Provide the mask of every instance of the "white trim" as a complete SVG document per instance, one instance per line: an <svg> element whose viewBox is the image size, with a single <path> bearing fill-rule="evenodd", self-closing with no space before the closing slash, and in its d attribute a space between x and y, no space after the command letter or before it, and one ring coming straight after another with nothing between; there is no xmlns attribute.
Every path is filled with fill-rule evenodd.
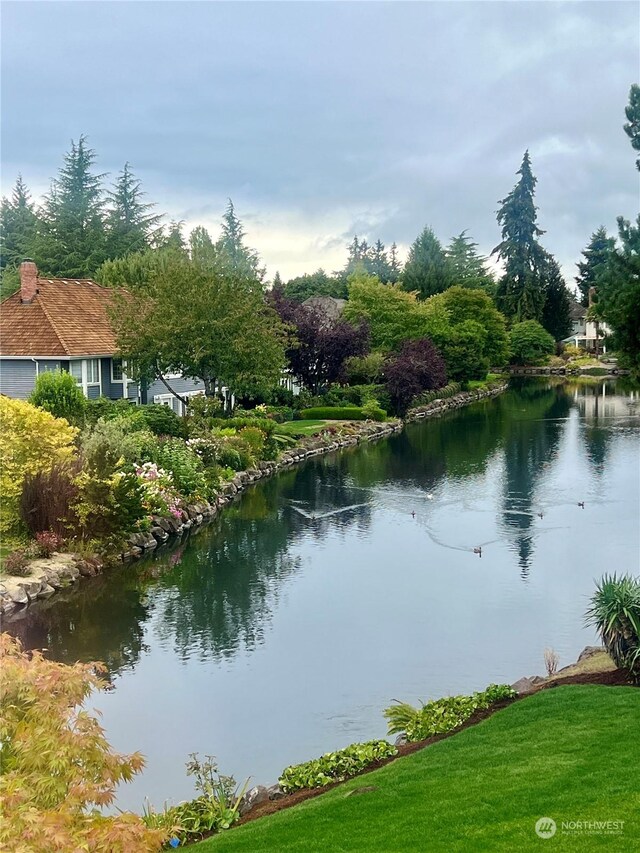
<svg viewBox="0 0 640 853"><path fill-rule="evenodd" d="M126 362L123 358L111 356L110 361L110 380L112 384L121 383L126 382L125 369ZM113 369L115 360L120 361L121 365L121 379L115 379Z"/></svg>
<svg viewBox="0 0 640 853"><path fill-rule="evenodd" d="M34 355L24 354L26 355L7 355L0 353L0 359L13 360L29 360L33 359L42 360L65 361L94 358L112 358L113 354L109 353L91 354L84 355L80 354Z"/></svg>

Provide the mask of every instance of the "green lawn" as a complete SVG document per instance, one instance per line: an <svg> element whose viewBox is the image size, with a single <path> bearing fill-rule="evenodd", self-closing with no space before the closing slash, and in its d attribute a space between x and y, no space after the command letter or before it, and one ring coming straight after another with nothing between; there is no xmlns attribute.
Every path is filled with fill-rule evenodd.
<svg viewBox="0 0 640 853"><path fill-rule="evenodd" d="M300 420L287 422L279 425L276 430L277 433L284 434L295 437L303 435L311 435L320 432L329 425L335 425L336 421L302 419Z"/></svg>
<svg viewBox="0 0 640 853"><path fill-rule="evenodd" d="M504 709L478 725L372 773L356 778L320 797L214 837L190 848L196 853L239 851L246 853L341 853L345 851L388 853L411 851L430 853L513 853L517 851L618 851L638 849L640 829L640 689L628 687L566 686L537 693ZM624 821L623 835L563 835L561 821ZM554 818L558 828L554 838L540 839L533 829L540 816ZM347 796L349 792L363 786L377 786L375 791Z"/></svg>

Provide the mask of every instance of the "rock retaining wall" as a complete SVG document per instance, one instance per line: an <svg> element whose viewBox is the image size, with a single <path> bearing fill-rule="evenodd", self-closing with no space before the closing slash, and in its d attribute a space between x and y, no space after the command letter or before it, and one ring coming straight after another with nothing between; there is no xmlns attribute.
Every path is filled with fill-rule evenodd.
<svg viewBox="0 0 640 853"><path fill-rule="evenodd" d="M195 503L184 508L180 519L154 516L149 531L131 534L120 557L124 563L149 554L172 537L181 537L188 531L209 522L250 485L307 459L344 448L387 437L402 430L405 423L399 420L384 422L359 422L354 424L355 432L347 435L313 436L304 438L300 445L284 452L277 461L261 461L256 468L236 473L232 480L224 484L221 493L213 503ZM4 577L0 583L0 612L5 615L38 599L50 596L58 589L68 586L84 576L89 577L100 573L105 565L101 560L69 554L55 554L50 558L31 561L29 575L25 577ZM428 405L411 410L405 420L411 421L440 414L469 404L484 397L493 397L506 389L507 382L491 389L464 392L447 399L434 401Z"/></svg>

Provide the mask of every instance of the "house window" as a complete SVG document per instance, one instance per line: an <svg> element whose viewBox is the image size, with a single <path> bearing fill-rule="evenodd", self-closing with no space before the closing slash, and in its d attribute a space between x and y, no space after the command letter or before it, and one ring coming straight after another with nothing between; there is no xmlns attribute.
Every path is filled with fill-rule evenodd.
<svg viewBox="0 0 640 853"><path fill-rule="evenodd" d="M115 358L111 360L111 382L123 382L123 372L125 365L122 359Z"/></svg>
<svg viewBox="0 0 640 853"><path fill-rule="evenodd" d="M100 363L99 359L89 359L86 361L87 379L87 385L100 385Z"/></svg>
<svg viewBox="0 0 640 853"><path fill-rule="evenodd" d="M70 371L71 375L75 378L77 383L81 385L83 383L82 368L82 360L76 361L70 361Z"/></svg>

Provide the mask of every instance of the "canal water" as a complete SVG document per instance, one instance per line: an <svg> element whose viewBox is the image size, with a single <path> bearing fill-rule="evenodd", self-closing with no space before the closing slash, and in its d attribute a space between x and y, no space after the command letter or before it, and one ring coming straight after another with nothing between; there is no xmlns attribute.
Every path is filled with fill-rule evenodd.
<svg viewBox="0 0 640 853"><path fill-rule="evenodd" d="M559 384L548 380L526 380L502 395L439 418L415 424L389 439L314 459L255 486L211 525L176 548L147 561L114 570L31 607L23 618L6 626L29 647L47 648L49 656L66 662L105 660L113 689L92 697L88 705L100 709L109 740L117 751L140 751L148 758L145 773L119 791L118 807L140 809L146 796L157 806L193 795L183 764L190 752L216 755L222 772L270 785L284 767L358 741L386 735L382 710L394 699L416 702L544 672L543 649L555 648L562 666L572 662L584 646L596 642L594 631L583 623L595 579L607 571L639 572L640 399L621 382Z"/></svg>

